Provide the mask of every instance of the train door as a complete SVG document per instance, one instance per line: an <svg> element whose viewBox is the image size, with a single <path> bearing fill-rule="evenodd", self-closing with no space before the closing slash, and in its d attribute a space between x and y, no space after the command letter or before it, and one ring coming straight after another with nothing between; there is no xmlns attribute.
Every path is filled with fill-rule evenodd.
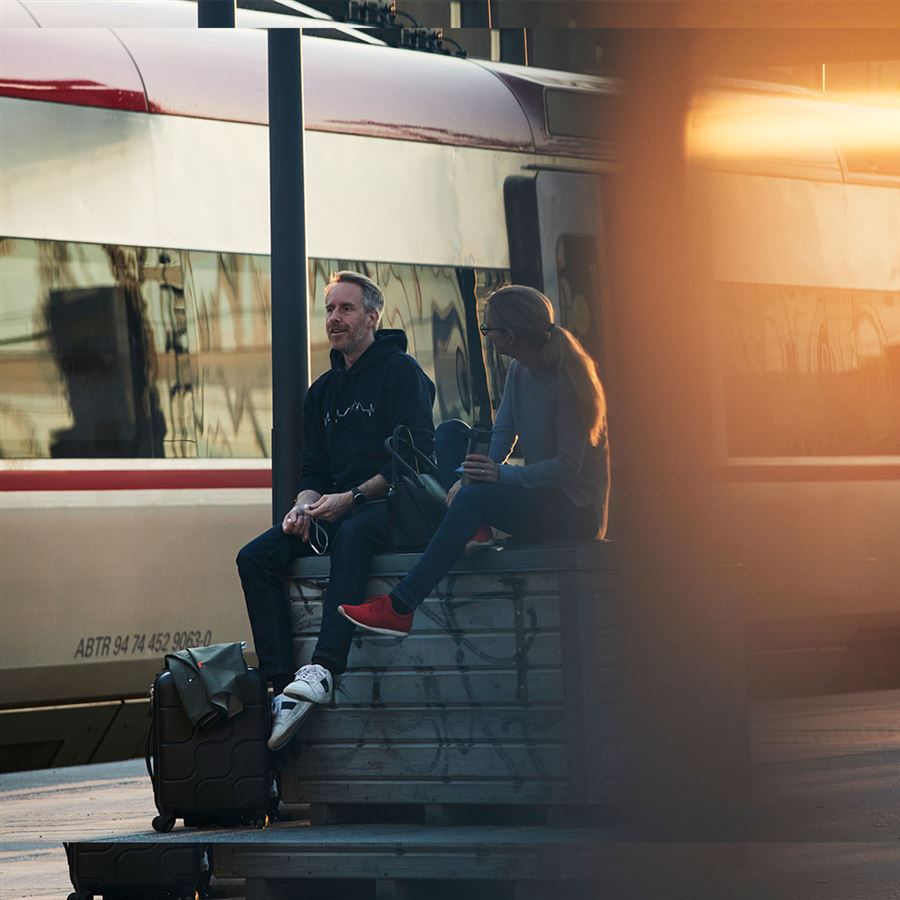
<svg viewBox="0 0 900 900"><path fill-rule="evenodd" d="M558 322L577 336L595 361L607 394L611 424L616 420L616 395L611 348L607 342L608 329L605 325L607 286L602 197L603 181L598 175L544 170L534 175L510 177L505 184L505 201L510 251L511 280L540 288L554 304ZM619 517L620 492L614 490L611 495L608 537L615 537Z"/></svg>
<svg viewBox="0 0 900 900"><path fill-rule="evenodd" d="M512 280L539 288L554 302L558 322L576 334L597 362L601 376L606 382L609 376L608 355L605 351L603 319L605 287L604 281L601 178L597 175L546 170L533 175L510 177L504 185Z"/></svg>

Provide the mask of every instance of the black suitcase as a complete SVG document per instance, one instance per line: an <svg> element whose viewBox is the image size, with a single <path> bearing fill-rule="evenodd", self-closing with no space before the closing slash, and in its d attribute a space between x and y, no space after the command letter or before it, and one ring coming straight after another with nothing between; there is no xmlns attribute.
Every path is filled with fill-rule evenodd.
<svg viewBox="0 0 900 900"><path fill-rule="evenodd" d="M184 711L171 673L167 669L158 674L151 689L151 727L148 739L147 766L153 785L155 803L159 814L151 822L155 831L166 832L172 829L177 818L183 819L186 826L244 824L264 827L277 805L277 796L272 796L273 776L270 753L266 745L271 728L271 708L265 679L255 668L248 668L239 691L244 708L239 714L211 725L194 728Z"/></svg>
<svg viewBox="0 0 900 900"><path fill-rule="evenodd" d="M206 897L211 875L211 866L206 850L201 844L117 843L64 843L68 860L70 877L75 890L67 900L90 900L95 896L101 896L107 900L161 900Z"/></svg>

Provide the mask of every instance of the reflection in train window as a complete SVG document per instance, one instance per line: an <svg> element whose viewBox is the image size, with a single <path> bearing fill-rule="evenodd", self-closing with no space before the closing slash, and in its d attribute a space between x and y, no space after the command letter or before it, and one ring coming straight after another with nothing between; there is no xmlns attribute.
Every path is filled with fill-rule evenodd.
<svg viewBox="0 0 900 900"><path fill-rule="evenodd" d="M601 313L601 280L598 259L598 242L595 235L562 234L558 239L556 247L556 262L558 275L560 324L577 336L596 362L602 380L607 381L606 362L603 350L603 337Z"/></svg>
<svg viewBox="0 0 900 900"><path fill-rule="evenodd" d="M491 407L494 412L500 406L510 361L510 358L499 355L491 342L479 332L484 360ZM509 272L481 271L476 274L474 293L476 298L477 319L478 323L483 323L485 302L492 292L504 284L509 283ZM493 417L484 416L476 421L489 425Z"/></svg>
<svg viewBox="0 0 900 900"><path fill-rule="evenodd" d="M269 457L272 413L271 366L271 294L269 257L193 251L186 255L188 306L192 311L189 324L197 330L194 410L199 457L252 458Z"/></svg>
<svg viewBox="0 0 900 900"><path fill-rule="evenodd" d="M506 273L480 270L475 273L475 298L471 297L471 274L452 267L443 267L376 263L342 260L310 260L310 293L314 299L310 313L311 377L316 377L329 367L329 348L325 332L323 289L332 272L347 269L363 272L378 283L385 295L385 308L381 322L381 328L400 328L407 334L408 349L436 385L435 422L458 418L468 422L483 421L484 411L479 408L483 387L478 383L483 376L483 364L472 356L480 351L480 341L472 338L467 321L467 306L484 294L487 285L500 282Z"/></svg>
<svg viewBox="0 0 900 900"><path fill-rule="evenodd" d="M8 458L86 457L183 457L264 458L270 456L271 408L271 295L269 258L260 256L9 239L0 240L0 456ZM313 378L329 367L322 292L330 272L346 267L365 272L382 284L387 302L382 327L404 329L410 350L437 385L435 420L491 421L475 304L506 277L505 272L332 260L309 260L311 362Z"/></svg>
<svg viewBox="0 0 900 900"><path fill-rule="evenodd" d="M730 283L719 285L723 336L723 373L729 455L736 457L900 455L900 293Z"/></svg>
<svg viewBox="0 0 900 900"><path fill-rule="evenodd" d="M2 457L114 457L182 455L191 444L192 417L177 416L178 401L170 402L172 374L167 360L160 366L160 345L166 346L166 326L178 320L178 302L159 274L160 252L107 246L9 239L0 242L0 443ZM178 283L174 268L168 274Z"/></svg>

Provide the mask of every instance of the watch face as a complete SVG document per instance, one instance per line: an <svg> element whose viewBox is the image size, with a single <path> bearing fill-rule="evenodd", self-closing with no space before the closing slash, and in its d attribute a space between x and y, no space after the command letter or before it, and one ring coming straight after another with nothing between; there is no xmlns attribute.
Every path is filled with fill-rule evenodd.
<svg viewBox="0 0 900 900"><path fill-rule="evenodd" d="M365 500L365 495L359 490L355 490L353 493L353 501L355 505L360 506L364 504Z"/></svg>

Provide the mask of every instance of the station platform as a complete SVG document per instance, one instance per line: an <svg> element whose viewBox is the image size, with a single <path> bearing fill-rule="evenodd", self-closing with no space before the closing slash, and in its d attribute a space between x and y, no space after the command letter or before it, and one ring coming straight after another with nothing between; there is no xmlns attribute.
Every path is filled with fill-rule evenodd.
<svg viewBox="0 0 900 900"><path fill-rule="evenodd" d="M299 806L295 820L278 822L263 831L177 828L170 835L156 835L149 826L155 811L143 760L0 775L0 900L65 897L70 889L62 841L87 840L202 842L213 845L220 897L290 896L287 879L282 895L273 880L270 894L254 893L254 879L276 873L286 879L303 870L309 878L326 880L340 874L371 880L405 878L415 897L415 871L443 881L455 898L461 894L454 884L462 862L500 897L505 894L496 872L520 870L549 884L561 874L569 880L560 892L577 897L576 885L593 885L593 896L620 900L710 896L730 900L896 900L900 883L900 690L758 702L752 709L754 790L732 828L718 840L698 844L638 841L625 825L599 829L551 829L520 826L308 825ZM374 897L399 896L375 889ZM314 900L328 893L303 893Z"/></svg>

